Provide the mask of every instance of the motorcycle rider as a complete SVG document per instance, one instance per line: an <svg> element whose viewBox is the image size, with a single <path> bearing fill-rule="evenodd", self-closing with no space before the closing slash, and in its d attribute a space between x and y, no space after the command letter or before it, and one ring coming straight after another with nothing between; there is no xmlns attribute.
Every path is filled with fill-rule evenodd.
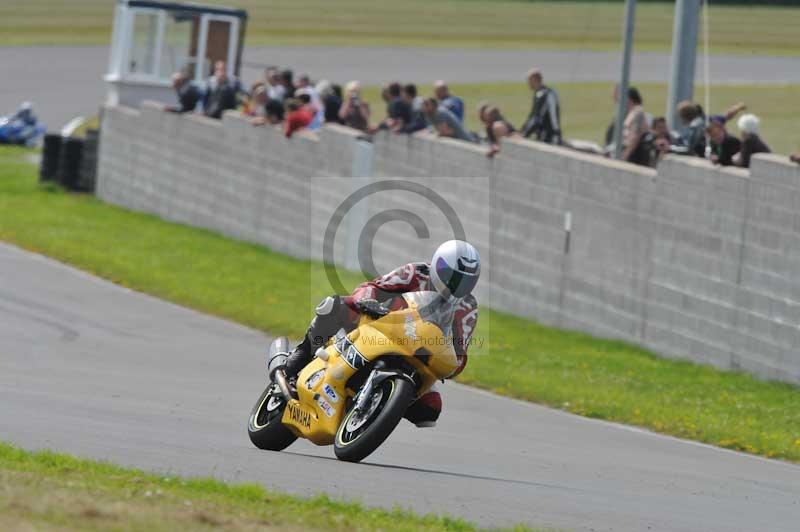
<svg viewBox="0 0 800 532"><path fill-rule="evenodd" d="M342 327L348 332L356 327L362 314L378 318L393 310L401 309L405 303L399 295L407 292L424 291L435 291L455 307L452 327L453 345L458 361L458 367L448 378L456 377L464 368L467 361L467 351L477 320L477 301L471 293L477 282L480 274L480 257L475 247L465 241L451 240L440 245L434 253L430 263L414 262L406 264L382 276L361 284L348 296L328 296L317 306L316 313L303 340L289 356L284 368L287 378L294 379L305 366L311 361L316 350L324 345ZM441 412L442 406L441 396L435 386L408 408L405 417L419 427L433 427Z"/></svg>

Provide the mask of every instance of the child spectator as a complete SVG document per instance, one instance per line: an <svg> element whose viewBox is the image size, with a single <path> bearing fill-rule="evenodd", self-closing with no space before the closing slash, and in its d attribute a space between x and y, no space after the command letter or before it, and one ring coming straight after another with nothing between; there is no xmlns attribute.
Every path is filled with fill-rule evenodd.
<svg viewBox="0 0 800 532"><path fill-rule="evenodd" d="M284 125L284 134L288 139L298 130L308 127L312 122L314 118L313 114L300 100L292 98L286 101L286 109Z"/></svg>
<svg viewBox="0 0 800 532"><path fill-rule="evenodd" d="M742 136L741 149L737 155L733 157L733 162L738 166L748 168L753 154L760 153L770 153L771 151L764 141L760 138L759 133L760 120L754 114L744 114L736 122Z"/></svg>
<svg viewBox="0 0 800 532"><path fill-rule="evenodd" d="M712 163L724 166L729 166L733 165L733 158L741 149L741 143L739 139L729 134L724 127L724 121L716 116L712 116L705 131L709 138L710 154L710 159Z"/></svg>
<svg viewBox="0 0 800 532"><path fill-rule="evenodd" d="M368 103L361 98L361 84L357 81L351 81L346 86L344 101L339 112L339 116L343 124L349 127L366 132L369 126L370 109Z"/></svg>
<svg viewBox="0 0 800 532"><path fill-rule="evenodd" d="M527 138L534 134L536 139L543 142L554 144L561 144L563 139L560 123L560 105L557 91L543 84L542 72L538 69L533 69L528 72L527 79L530 88L533 92L532 108L526 121L521 130L522 135Z"/></svg>
<svg viewBox="0 0 800 532"><path fill-rule="evenodd" d="M434 83L434 95L438 101L439 105L443 106L454 115L455 115L459 122L463 123L464 115L464 103L461 98L451 94L445 81L439 80Z"/></svg>

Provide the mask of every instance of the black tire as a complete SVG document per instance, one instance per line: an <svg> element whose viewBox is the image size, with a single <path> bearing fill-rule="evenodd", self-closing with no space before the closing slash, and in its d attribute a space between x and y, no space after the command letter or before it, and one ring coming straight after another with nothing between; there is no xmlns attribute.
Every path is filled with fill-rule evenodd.
<svg viewBox="0 0 800 532"><path fill-rule="evenodd" d="M248 434L252 443L259 449L277 451L281 451L293 443L297 438L281 421L286 404L279 391L270 386L262 392L251 413L248 424ZM280 406L274 406L280 395ZM276 401L271 405L272 398ZM274 408L269 410L270 405Z"/></svg>
<svg viewBox="0 0 800 532"><path fill-rule="evenodd" d="M370 414L364 425L351 432L347 428L348 423L355 414L353 408L346 414L337 432L334 443L334 448L337 458L344 461L355 462L361 461L374 451L385 441L401 420L414 396L414 386L402 377L387 379L381 382L373 393L381 392L379 403L374 412Z"/></svg>

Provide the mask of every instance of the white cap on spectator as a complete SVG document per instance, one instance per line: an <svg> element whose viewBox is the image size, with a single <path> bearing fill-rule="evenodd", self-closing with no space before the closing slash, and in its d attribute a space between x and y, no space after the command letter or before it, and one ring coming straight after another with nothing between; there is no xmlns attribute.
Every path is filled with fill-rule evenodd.
<svg viewBox="0 0 800 532"><path fill-rule="evenodd" d="M355 80L354 80L347 83L346 88L346 92L350 93L351 92L360 92L361 90L361 85L359 81Z"/></svg>
<svg viewBox="0 0 800 532"><path fill-rule="evenodd" d="M738 127L742 132L750 134L757 134L759 130L760 120L756 115L747 113L743 115L738 119L737 124Z"/></svg>

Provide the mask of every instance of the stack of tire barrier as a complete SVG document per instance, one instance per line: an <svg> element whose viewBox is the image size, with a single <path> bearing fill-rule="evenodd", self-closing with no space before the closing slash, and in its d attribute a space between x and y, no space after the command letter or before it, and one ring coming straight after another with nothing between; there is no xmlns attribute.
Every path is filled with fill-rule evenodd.
<svg viewBox="0 0 800 532"><path fill-rule="evenodd" d="M98 130L88 130L85 138L65 137L55 134L47 134L44 139L44 146L39 174L41 182L57 182L68 190L88 192L94 192L95 185L99 136Z"/></svg>

